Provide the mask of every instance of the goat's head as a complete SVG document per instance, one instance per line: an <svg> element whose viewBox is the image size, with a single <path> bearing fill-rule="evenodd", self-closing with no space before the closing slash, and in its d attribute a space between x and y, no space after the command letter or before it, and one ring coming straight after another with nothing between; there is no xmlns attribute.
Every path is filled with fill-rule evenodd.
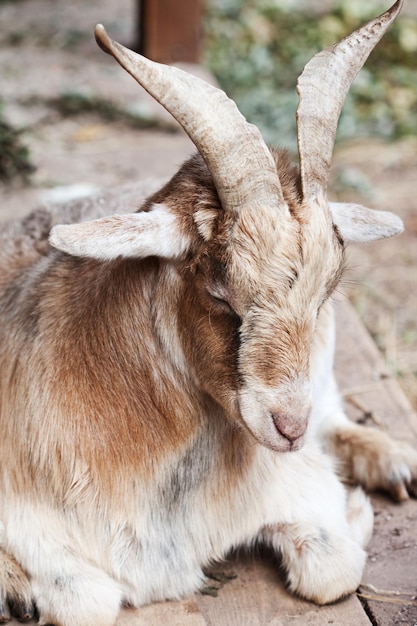
<svg viewBox="0 0 417 626"><path fill-rule="evenodd" d="M139 213L115 216L83 224L54 227L50 237L53 245L71 254L106 260L121 257L158 256L194 269L194 301L200 332L194 347L196 358L220 373L208 382L200 375L207 392L226 408L229 415L243 422L259 442L277 451L296 449L302 445L311 408L310 354L319 310L337 284L343 264L345 240L366 241L393 235L402 230L401 220L389 213L375 211L356 205L328 203L326 196L330 163L339 114L350 84L372 50L401 8L399 0L391 9L331 48L316 55L307 65L299 79L298 89L300 101L297 112L300 172L290 184L280 180L275 161L257 129L247 122L223 92L180 70L153 63L109 39L102 26L96 28L98 44L108 52L176 118L197 146L209 169L219 200L217 207L199 202L188 208L174 203L156 204Z"/></svg>

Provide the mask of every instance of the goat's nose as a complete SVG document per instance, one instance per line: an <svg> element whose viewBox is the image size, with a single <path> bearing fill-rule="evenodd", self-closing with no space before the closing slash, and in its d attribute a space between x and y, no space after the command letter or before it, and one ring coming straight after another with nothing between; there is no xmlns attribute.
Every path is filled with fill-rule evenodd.
<svg viewBox="0 0 417 626"><path fill-rule="evenodd" d="M291 442L294 442L304 435L308 422L308 418L297 416L290 416L286 414L275 412L271 412L272 419L277 430L280 434Z"/></svg>

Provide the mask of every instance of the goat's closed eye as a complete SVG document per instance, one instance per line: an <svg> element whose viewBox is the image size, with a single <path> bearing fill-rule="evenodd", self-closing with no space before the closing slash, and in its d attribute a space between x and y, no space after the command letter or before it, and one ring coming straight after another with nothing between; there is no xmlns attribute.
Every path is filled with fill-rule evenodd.
<svg viewBox="0 0 417 626"><path fill-rule="evenodd" d="M236 314L232 307L231 306L227 301L220 298L214 297L216 296L211 296L211 300L215 303L214 304L220 307L227 312L228 312L235 315Z"/></svg>
<svg viewBox="0 0 417 626"><path fill-rule="evenodd" d="M234 309L230 302L230 295L228 292L227 288L222 285L217 286L207 286L207 293L212 304L220 309L224 312L226 312L238 317L238 315Z"/></svg>

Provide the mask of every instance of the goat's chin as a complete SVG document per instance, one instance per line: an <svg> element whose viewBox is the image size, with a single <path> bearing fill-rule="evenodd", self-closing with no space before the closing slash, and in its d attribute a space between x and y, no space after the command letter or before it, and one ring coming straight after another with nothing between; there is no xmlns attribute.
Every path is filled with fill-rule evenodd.
<svg viewBox="0 0 417 626"><path fill-rule="evenodd" d="M271 418L270 423L264 424L258 429L251 425L249 426L245 420L245 423L250 432L259 444L275 452L281 453L294 452L300 450L304 446L306 439L305 433L293 440L289 439L277 430L272 419Z"/></svg>
<svg viewBox="0 0 417 626"><path fill-rule="evenodd" d="M257 438L259 442L264 446L273 451L281 453L288 452L295 452L299 450L304 446L305 442L305 437L301 436L294 441L289 440L283 436L277 433L275 437L266 439L262 439Z"/></svg>
<svg viewBox="0 0 417 626"><path fill-rule="evenodd" d="M247 428L259 443L272 450L281 453L294 452L300 450L305 443L311 412L311 386L302 375L292 381L282 383L271 388L258 383L242 389L238 395L240 415Z"/></svg>

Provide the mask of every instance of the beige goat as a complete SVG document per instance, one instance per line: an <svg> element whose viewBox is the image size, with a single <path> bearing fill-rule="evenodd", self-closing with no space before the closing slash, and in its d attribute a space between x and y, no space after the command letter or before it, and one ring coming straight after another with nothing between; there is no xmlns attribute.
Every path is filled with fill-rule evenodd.
<svg viewBox="0 0 417 626"><path fill-rule="evenodd" d="M337 119L350 83L402 6L399 0L390 10L332 48L313 57L299 79L298 133L300 174L285 153L267 149L257 129L248 124L224 93L181 71L149 62L109 39L102 26L97 27L97 40L181 123L200 151L161 189L144 201L140 185L71 205L60 215L41 211L3 229L0 251L0 461L0 622L13 614L27 619L37 611L41 623L62 626L112 626L122 604L138 605L191 593L203 583L203 567L236 546L262 540L281 555L291 591L320 604L331 602L357 589L365 562L364 547L372 531L372 509L361 488L348 496L334 470L331 453L342 458L353 478L367 488L384 487L400 499L417 492L417 452L379 432L349 423L343 412L332 373L334 335L331 296L343 269L345 240L367 241L397 234L403 227L394 215L351 205L330 205L325 198Z"/></svg>

